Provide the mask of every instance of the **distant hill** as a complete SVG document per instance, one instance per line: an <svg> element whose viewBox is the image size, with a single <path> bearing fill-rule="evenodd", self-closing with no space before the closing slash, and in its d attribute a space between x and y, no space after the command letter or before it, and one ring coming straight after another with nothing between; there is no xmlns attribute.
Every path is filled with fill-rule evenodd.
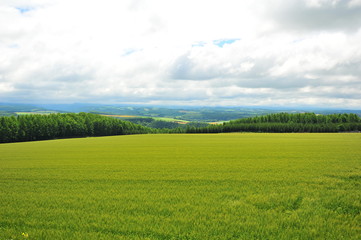
<svg viewBox="0 0 361 240"><path fill-rule="evenodd" d="M60 113L64 111L56 111L50 110L46 108L34 105L28 104L22 104L4 103L0 103L0 116L14 116L26 114L43 114L56 113Z"/></svg>
<svg viewBox="0 0 361 240"><path fill-rule="evenodd" d="M73 113L85 112L106 115L128 115L137 117L160 118L171 118L177 121L208 122L207 123L221 122L244 118L283 112L294 113L313 112L317 114L325 114L354 113L361 117L361 110L326 109L297 108L257 107L220 107L190 106L169 106L127 105L85 104L78 103L72 104L22 104L0 103L0 116L14 116L22 114L35 113L41 114L74 112Z"/></svg>

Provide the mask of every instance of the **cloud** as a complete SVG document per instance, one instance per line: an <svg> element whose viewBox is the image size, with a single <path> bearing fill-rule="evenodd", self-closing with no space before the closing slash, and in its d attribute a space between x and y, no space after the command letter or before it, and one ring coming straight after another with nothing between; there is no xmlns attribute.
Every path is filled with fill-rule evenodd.
<svg viewBox="0 0 361 240"><path fill-rule="evenodd" d="M303 0L239 1L235 0L211 1L201 0L197 1L133 0L118 1L112 0L99 1L41 0L3 0L0 4L0 92L0 101L35 102L78 102L179 104L228 105L308 105L361 108L361 17L361 3L356 0Z"/></svg>
<svg viewBox="0 0 361 240"><path fill-rule="evenodd" d="M345 0L307 0L305 1L291 0L289 1L277 1L277 4L272 5L273 8L270 12L270 18L273 19L280 28L285 28L289 31L310 31L327 30L350 31L354 31L361 27L361 5L359 1Z"/></svg>

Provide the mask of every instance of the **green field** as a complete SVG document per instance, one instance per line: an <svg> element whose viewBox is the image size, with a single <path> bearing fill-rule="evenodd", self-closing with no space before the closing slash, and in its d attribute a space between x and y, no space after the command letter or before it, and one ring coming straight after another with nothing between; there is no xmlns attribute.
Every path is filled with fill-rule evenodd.
<svg viewBox="0 0 361 240"><path fill-rule="evenodd" d="M190 121L185 120L172 118L162 117L153 117L153 119L158 120L172 122L178 122L187 123Z"/></svg>
<svg viewBox="0 0 361 240"><path fill-rule="evenodd" d="M38 114L43 114L45 115L49 114L58 113L55 111L33 111L31 112L15 112L17 116L18 115L23 115Z"/></svg>
<svg viewBox="0 0 361 240"><path fill-rule="evenodd" d="M361 239L361 134L355 133L317 134L285 134L239 133L235 134L220 134L138 135L58 140L4 144L0 144L0 240L22 239L203 239Z"/></svg>

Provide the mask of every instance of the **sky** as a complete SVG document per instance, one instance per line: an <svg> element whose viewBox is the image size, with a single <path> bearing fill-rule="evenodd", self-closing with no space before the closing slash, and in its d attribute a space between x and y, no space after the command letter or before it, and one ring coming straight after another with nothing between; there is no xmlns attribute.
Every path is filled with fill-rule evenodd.
<svg viewBox="0 0 361 240"><path fill-rule="evenodd" d="M164 0L0 0L0 102L37 103L82 103L178 105L226 106L307 106L361 109L361 0Z"/></svg>

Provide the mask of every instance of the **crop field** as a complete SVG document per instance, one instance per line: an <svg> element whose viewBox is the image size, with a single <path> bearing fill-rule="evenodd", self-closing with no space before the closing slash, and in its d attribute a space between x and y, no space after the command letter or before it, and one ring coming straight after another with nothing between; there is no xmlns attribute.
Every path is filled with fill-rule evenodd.
<svg viewBox="0 0 361 240"><path fill-rule="evenodd" d="M361 133L311 134L283 134L239 133L234 134L176 134L138 135L58 140L4 144L0 144L0 240L35 239L200 239L361 239Z"/></svg>
<svg viewBox="0 0 361 240"><path fill-rule="evenodd" d="M14 112L18 115L23 115L38 114L42 114L46 115L49 114L58 113L55 111L34 111L30 112Z"/></svg>

